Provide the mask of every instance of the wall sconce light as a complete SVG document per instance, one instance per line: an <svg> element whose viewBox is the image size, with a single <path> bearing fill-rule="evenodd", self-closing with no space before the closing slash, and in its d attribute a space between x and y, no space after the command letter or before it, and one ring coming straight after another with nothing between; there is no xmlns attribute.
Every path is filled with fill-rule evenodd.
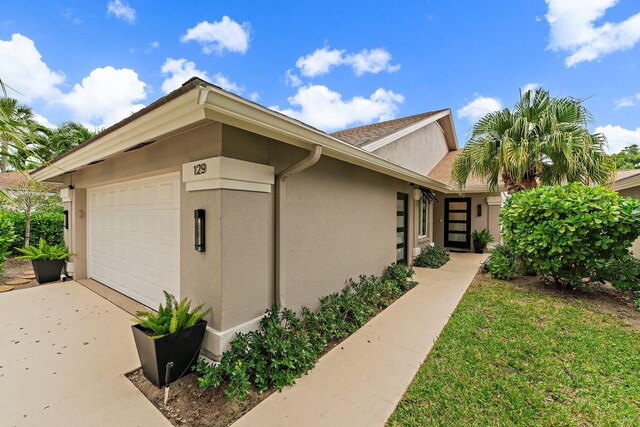
<svg viewBox="0 0 640 427"><path fill-rule="evenodd" d="M64 210L63 212L64 216L64 227L65 229L69 229L69 212L68 210Z"/></svg>
<svg viewBox="0 0 640 427"><path fill-rule="evenodd" d="M478 217L482 216L482 204L477 204L477 215Z"/></svg>
<svg viewBox="0 0 640 427"><path fill-rule="evenodd" d="M195 250L199 252L205 252L205 209L195 209L194 212L194 221L195 243Z"/></svg>

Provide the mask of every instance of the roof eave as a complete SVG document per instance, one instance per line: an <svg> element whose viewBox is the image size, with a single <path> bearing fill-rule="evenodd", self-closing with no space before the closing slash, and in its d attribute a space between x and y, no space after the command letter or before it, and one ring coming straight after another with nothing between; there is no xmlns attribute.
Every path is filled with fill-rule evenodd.
<svg viewBox="0 0 640 427"><path fill-rule="evenodd" d="M613 190L618 191L636 187L640 186L640 174L638 174L616 181L612 187Z"/></svg>

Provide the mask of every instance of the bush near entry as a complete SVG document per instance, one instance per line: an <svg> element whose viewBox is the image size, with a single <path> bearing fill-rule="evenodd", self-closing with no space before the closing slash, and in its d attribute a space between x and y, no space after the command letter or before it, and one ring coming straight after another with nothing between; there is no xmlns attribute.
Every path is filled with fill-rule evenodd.
<svg viewBox="0 0 640 427"><path fill-rule="evenodd" d="M587 186L574 183L564 186L543 186L533 189L514 193L506 202L501 211L500 221L503 227L503 237L513 250L516 257L522 260L525 267L529 267L546 279L552 279L555 283L578 287L587 282L602 276L608 260L625 256L632 243L640 234L640 201L622 196L602 186Z"/></svg>
<svg viewBox="0 0 640 427"><path fill-rule="evenodd" d="M219 364L209 364L201 358L196 368L199 385L202 389L224 387L227 398L244 399L252 387L261 392L271 389L281 390L285 386L294 384L296 379L313 368L318 357L331 341L341 339L356 331L381 309L416 285L411 279L414 270L403 265L393 264L386 269L382 277L364 276L341 291L321 298L321 307L316 313L304 307L300 318L290 309L281 309L275 305L265 313L257 330L244 334L239 332L230 344L230 349L223 354Z"/></svg>
<svg viewBox="0 0 640 427"><path fill-rule="evenodd" d="M446 264L450 259L450 255L448 250L444 248L436 246L427 246L413 261L413 265L417 267L424 267L428 268L437 269Z"/></svg>

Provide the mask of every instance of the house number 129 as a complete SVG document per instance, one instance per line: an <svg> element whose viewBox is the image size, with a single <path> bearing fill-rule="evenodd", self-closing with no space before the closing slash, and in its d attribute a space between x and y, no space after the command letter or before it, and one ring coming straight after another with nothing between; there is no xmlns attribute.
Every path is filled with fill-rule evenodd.
<svg viewBox="0 0 640 427"><path fill-rule="evenodd" d="M194 175L201 175L206 173L207 167L206 163L200 163L202 164L197 164L193 166Z"/></svg>

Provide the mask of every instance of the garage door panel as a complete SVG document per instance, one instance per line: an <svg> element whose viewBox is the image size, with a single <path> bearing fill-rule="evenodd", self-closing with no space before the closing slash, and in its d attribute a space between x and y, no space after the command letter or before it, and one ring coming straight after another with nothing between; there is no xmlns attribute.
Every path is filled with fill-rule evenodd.
<svg viewBox="0 0 640 427"><path fill-rule="evenodd" d="M151 307L155 307L164 300L163 288L179 297L179 274L180 206L179 197L180 191L179 174L164 176L118 184L89 190L88 197L89 204L88 208L89 216L87 239L89 276Z"/></svg>

